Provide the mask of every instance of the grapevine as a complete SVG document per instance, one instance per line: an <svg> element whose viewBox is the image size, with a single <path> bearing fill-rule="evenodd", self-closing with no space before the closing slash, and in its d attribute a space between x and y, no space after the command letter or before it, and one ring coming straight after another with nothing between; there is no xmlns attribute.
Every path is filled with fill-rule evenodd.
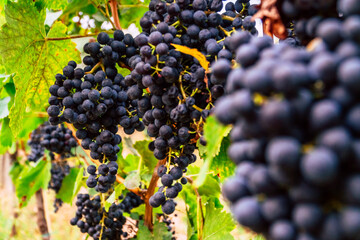
<svg viewBox="0 0 360 240"><path fill-rule="evenodd" d="M17 232L17 211L23 213L33 205L31 198L36 195L38 225L42 239L64 239L56 234L68 232L67 239L117 240L122 239L186 239L353 240L360 239L360 104L360 2L355 0L300 1L294 0L227 1L215 0L153 0L121 2L117 0L92 1L31 1L21 0L0 2L0 46L0 154L4 160L0 172L7 172L6 166L12 164L9 174L15 193L4 192L5 199L12 194L16 196L12 233L1 229L5 239L16 237L20 239L36 238L38 233ZM49 194L54 201L51 208L58 217L48 218L46 199ZM49 221L62 221L61 229L53 230L48 226Z"/></svg>

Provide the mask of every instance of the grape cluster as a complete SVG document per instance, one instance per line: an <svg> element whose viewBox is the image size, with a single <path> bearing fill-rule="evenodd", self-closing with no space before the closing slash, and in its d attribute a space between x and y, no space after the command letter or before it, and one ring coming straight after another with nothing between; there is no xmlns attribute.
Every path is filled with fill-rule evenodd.
<svg viewBox="0 0 360 240"><path fill-rule="evenodd" d="M53 189L57 194L61 188L63 180L68 173L69 175L70 169L70 167L66 161L62 161L60 162L52 162L51 173L51 179L48 185L49 190L50 189Z"/></svg>
<svg viewBox="0 0 360 240"><path fill-rule="evenodd" d="M119 123L124 129L125 133L130 134L136 130L140 131L144 130L144 126L137 115L137 102L130 99L127 95L127 87L124 83L124 79L122 75L117 72L116 65L125 66L129 60L136 52L135 44L132 36L128 34L124 35L122 31L118 30L114 32L114 38L110 38L107 33L100 33L97 38L98 42L93 42L89 43L84 46L84 52L91 54L83 58L83 62L87 65L84 69L76 68L76 63L72 61L63 69L63 74L57 74L55 84L51 86L49 90L51 94L49 100L50 106L47 111L50 117L49 120L51 124L57 124L65 121L73 124L77 130L76 137L83 140L81 144L84 149L90 149L92 158L103 162L107 160L116 162L119 149L118 145L121 141L121 137L117 133Z"/></svg>
<svg viewBox="0 0 360 240"><path fill-rule="evenodd" d="M316 34L317 27L321 21L327 18L334 17L338 17L337 4L337 0L315 1L310 1L305 3L301 1L291 0L282 0L277 3L278 8L284 23L287 24L291 23L293 26L295 36L300 39L303 44L306 44L310 41L315 38Z"/></svg>
<svg viewBox="0 0 360 240"><path fill-rule="evenodd" d="M77 226L83 233L87 233L96 240L99 239L118 239L122 233L122 228L126 221L122 211L117 205L112 205L109 209L109 211L105 211L101 204L100 196L95 196L92 200L88 194L78 194L76 204L78 208L76 212L76 216L70 220L71 225Z"/></svg>
<svg viewBox="0 0 360 240"><path fill-rule="evenodd" d="M115 182L116 180L116 176L118 169L118 164L114 161L110 161L109 163L105 164L100 164L98 168L97 169L95 165L91 165L87 167L87 171L89 175L88 179L87 179L86 183L89 188L95 188L95 190L102 193L106 193L112 186Z"/></svg>
<svg viewBox="0 0 360 240"><path fill-rule="evenodd" d="M120 201L121 199L121 203L119 205L120 209L124 210L123 211L123 212L130 213L132 209L139 207L140 205L144 203L140 196L139 196L132 192L127 192L125 198L122 194L119 198Z"/></svg>
<svg viewBox="0 0 360 240"><path fill-rule="evenodd" d="M227 41L227 36L237 30L246 30L256 34L255 23L251 21L251 15L256 12L255 6L250 6L249 1L240 1L226 5L226 12L222 15L218 13L223 7L222 1L213 1L197 0L177 2L151 1L149 5L149 11L145 13L140 22L143 32L135 38L135 43L139 49L139 54L129 59L129 66L133 69L130 75L125 77L124 82L128 87L127 95L132 100L136 100L138 104L138 110L143 122L147 127L148 136L156 138L149 145L149 149L153 151L156 158L160 160L166 160L167 164L159 166L158 171L163 186L150 200L150 204L154 207L162 206L162 210L167 214L173 213L175 208L175 202L171 199L176 198L182 187L187 181L183 176L188 165L196 161L196 157L193 153L196 148L196 141L202 136L202 126L211 109L213 102L224 93L224 80L219 75L206 73L204 66L192 56L177 51L172 44L176 44L190 48L195 48L206 56L207 61L211 61L218 58L229 64L233 56L234 47ZM246 34L250 39L251 33Z"/></svg>
<svg viewBox="0 0 360 240"><path fill-rule="evenodd" d="M170 219L168 215L162 214L157 214L157 218L160 219L158 220L166 224L168 231L173 235L175 234L175 230L173 229L173 225L176 223L174 222ZM172 236L172 240L174 240L177 238L173 237ZM176 217L177 217L176 213L175 216Z"/></svg>
<svg viewBox="0 0 360 240"><path fill-rule="evenodd" d="M77 143L73 135L71 130L67 128L63 125L59 126L52 126L48 122L44 123L41 129L42 134L41 139L41 146L44 146L43 147L51 152L63 155L64 157L69 155L71 151L71 149L77 146Z"/></svg>
<svg viewBox="0 0 360 240"><path fill-rule="evenodd" d="M345 2L352 3L352 9L348 4L345 9L340 9L344 16L344 20L331 18L324 20L318 27L317 36L323 41L310 52L302 48L295 48L285 44L272 45L270 39L264 38L253 39L248 46L248 58L239 59L239 54L246 44L238 47L236 59L242 66L234 68L227 76L227 95L218 101L214 113L222 123L235 125L230 134L232 143L228 150L229 157L237 164L236 175L228 180L223 187L223 194L231 203L231 209L237 221L256 232L263 233L267 239L278 240L350 240L359 239L360 233L360 153L360 98L360 2L343 0L337 3L343 7ZM357 6L358 12L353 13ZM254 54L250 55L250 48Z"/></svg>
<svg viewBox="0 0 360 240"><path fill-rule="evenodd" d="M27 143L31 148L31 152L28 156L28 161L32 162L36 162L41 158L44 156L44 148L41 144L41 139L42 135L41 134L41 130L38 128L31 133L30 139Z"/></svg>
<svg viewBox="0 0 360 240"><path fill-rule="evenodd" d="M92 198L87 194L78 194L76 204L78 208L75 217L71 219L70 223L74 226L76 225L83 233L88 233L94 240L103 239L120 239L121 236L125 238L128 236L127 232L123 232L123 226L126 222L126 219L123 214L125 212L130 212L130 210L139 206L143 203L141 199L136 195L132 193L128 193L121 203L118 204L114 203L110 206L107 212L102 205L100 196L96 196Z"/></svg>

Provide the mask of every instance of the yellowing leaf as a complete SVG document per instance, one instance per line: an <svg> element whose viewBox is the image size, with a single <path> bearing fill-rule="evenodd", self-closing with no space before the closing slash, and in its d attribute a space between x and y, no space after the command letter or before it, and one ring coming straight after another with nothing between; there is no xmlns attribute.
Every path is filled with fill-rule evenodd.
<svg viewBox="0 0 360 240"><path fill-rule="evenodd" d="M5 67L7 74L16 73L14 77L14 82L16 89L15 101L13 106L10 110L10 126L15 137L17 136L22 127L22 122L26 111L33 110L42 110L46 104L49 96L48 89L54 82L54 74L62 72L63 67L71 60L80 61L80 53L76 50L75 45L70 39L61 39L66 37L66 26L60 22L54 23L47 35L44 24L46 14L45 9L39 10L35 7L33 1L21 0L18 2L9 2L5 8L5 15L7 23L3 25L0 31L0 54L2 63Z"/></svg>
<svg viewBox="0 0 360 240"><path fill-rule="evenodd" d="M185 54L190 55L197 59L202 67L207 71L209 67L209 63L207 60L205 55L204 55L196 49L185 47L187 46L184 46L176 44L171 44L176 50L180 52Z"/></svg>

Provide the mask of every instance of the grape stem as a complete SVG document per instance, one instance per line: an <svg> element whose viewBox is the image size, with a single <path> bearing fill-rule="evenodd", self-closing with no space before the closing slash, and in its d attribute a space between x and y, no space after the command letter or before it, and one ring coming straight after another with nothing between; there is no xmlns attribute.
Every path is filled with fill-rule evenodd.
<svg viewBox="0 0 360 240"><path fill-rule="evenodd" d="M101 64L101 61L97 63L89 72L85 72L85 74L91 74L95 72Z"/></svg>
<svg viewBox="0 0 360 240"><path fill-rule="evenodd" d="M98 33L88 33L90 34L80 35L74 35L63 37L47 38L43 39L46 41L55 41L64 40L73 39L89 37L98 35ZM107 33L113 33L113 31L104 31Z"/></svg>
<svg viewBox="0 0 360 240"><path fill-rule="evenodd" d="M118 12L118 9L116 0L110 0L109 2L111 10L112 15L114 20L115 28L118 30L122 30L120 23Z"/></svg>

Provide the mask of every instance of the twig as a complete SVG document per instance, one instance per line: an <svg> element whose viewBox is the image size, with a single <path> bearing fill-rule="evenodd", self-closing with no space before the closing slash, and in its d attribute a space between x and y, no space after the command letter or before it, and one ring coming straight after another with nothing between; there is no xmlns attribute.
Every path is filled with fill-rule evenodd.
<svg viewBox="0 0 360 240"><path fill-rule="evenodd" d="M36 195L37 203L37 208L38 210L37 215L38 219L37 220L38 226L42 235L42 239L45 240L50 240L50 235L48 227L45 213L44 200L43 195L41 187L35 194Z"/></svg>
<svg viewBox="0 0 360 240"><path fill-rule="evenodd" d="M94 33L91 33L83 35L72 35L64 37L47 38L44 39L44 41L51 41L64 40L73 39L89 37L98 35L98 32ZM104 32L111 34L114 32L112 31L101 31Z"/></svg>
<svg viewBox="0 0 360 240"><path fill-rule="evenodd" d="M91 4L95 6L104 16L108 18L109 21L112 25L114 29L115 27L115 26L109 14L107 6L107 1L105 4L106 8L106 12L104 12L100 5L95 2L92 0L90 0Z"/></svg>
<svg viewBox="0 0 360 240"><path fill-rule="evenodd" d="M118 8L122 9L125 8L140 8L138 7L144 8L148 8L148 6L144 4L140 4L128 5L119 4Z"/></svg>
<svg viewBox="0 0 360 240"><path fill-rule="evenodd" d="M144 225L148 227L151 231L153 227L153 213L152 208L149 202L150 197L153 195L156 187L157 182L159 178L157 171L158 167L165 164L166 162L166 157L165 159L158 161L151 178L150 183L145 196L145 208Z"/></svg>
<svg viewBox="0 0 360 240"><path fill-rule="evenodd" d="M116 0L110 0L109 2L111 10L112 15L114 20L115 26L116 29L120 30L122 29L120 23L118 13L117 3Z"/></svg>

